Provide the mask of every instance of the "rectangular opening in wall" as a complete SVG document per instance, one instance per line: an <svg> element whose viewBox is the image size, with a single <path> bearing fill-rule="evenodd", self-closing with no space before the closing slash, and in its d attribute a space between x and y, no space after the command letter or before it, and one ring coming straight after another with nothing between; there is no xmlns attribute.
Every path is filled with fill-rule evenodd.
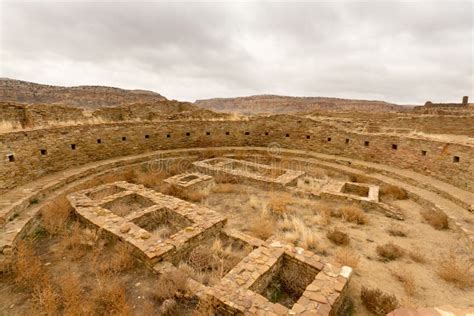
<svg viewBox="0 0 474 316"><path fill-rule="evenodd" d="M285 137L289 137L291 135L287 134L286 133Z"/></svg>
<svg viewBox="0 0 474 316"><path fill-rule="evenodd" d="M421 153L422 156L426 156L427 155L427 151L426 150L422 150Z"/></svg>
<svg viewBox="0 0 474 316"><path fill-rule="evenodd" d="M47 150L45 149L41 149L40 151L41 155L46 155L47 154Z"/></svg>
<svg viewBox="0 0 474 316"><path fill-rule="evenodd" d="M71 149L74 150L76 149L76 144L71 144Z"/></svg>
<svg viewBox="0 0 474 316"><path fill-rule="evenodd" d="M122 137L122 141L126 141L127 138L126 137Z"/></svg>
<svg viewBox="0 0 474 316"><path fill-rule="evenodd" d="M397 150L398 148L397 144L392 144L392 148L393 150Z"/></svg>
<svg viewBox="0 0 474 316"><path fill-rule="evenodd" d="M149 139L149 135L145 135L145 139Z"/></svg>
<svg viewBox="0 0 474 316"><path fill-rule="evenodd" d="M249 135L250 133L249 132L245 132L245 135Z"/></svg>
<svg viewBox="0 0 474 316"><path fill-rule="evenodd" d="M169 138L172 136L169 134L167 134L166 137Z"/></svg>
<svg viewBox="0 0 474 316"><path fill-rule="evenodd" d="M190 136L190 132L186 132L186 136Z"/></svg>
<svg viewBox="0 0 474 316"><path fill-rule="evenodd" d="M306 135L306 139L310 139L312 137L310 135Z"/></svg>
<svg viewBox="0 0 474 316"><path fill-rule="evenodd" d="M230 135L230 132L227 132L224 134L229 135Z"/></svg>
<svg viewBox="0 0 474 316"><path fill-rule="evenodd" d="M212 134L210 132L206 132L206 135L210 136L208 135Z"/></svg>
<svg viewBox="0 0 474 316"><path fill-rule="evenodd" d="M101 139L97 139L97 143L100 144L101 144Z"/></svg>
<svg viewBox="0 0 474 316"><path fill-rule="evenodd" d="M268 136L269 134L269 132L265 132L265 135Z"/></svg>
<svg viewBox="0 0 474 316"><path fill-rule="evenodd" d="M10 162L14 162L15 160L15 159L14 155L9 155L7 156L8 158L9 163Z"/></svg>
<svg viewBox="0 0 474 316"><path fill-rule="evenodd" d="M454 156L453 159L454 164L455 163L459 163L460 161L460 157L458 156Z"/></svg>
<svg viewBox="0 0 474 316"><path fill-rule="evenodd" d="M365 141L364 144L364 146L369 146L369 141Z"/></svg>
<svg viewBox="0 0 474 316"><path fill-rule="evenodd" d="M345 141L346 144L349 144L350 140L347 138Z"/></svg>
<svg viewBox="0 0 474 316"><path fill-rule="evenodd" d="M331 142L332 138L331 140L331 137L328 137L327 140L329 142Z"/></svg>
<svg viewBox="0 0 474 316"><path fill-rule="evenodd" d="M156 235L162 240L167 238L188 226L192 226L192 222L183 216L170 210L166 208L163 208L147 213L135 219L131 222L146 230L152 234Z"/></svg>

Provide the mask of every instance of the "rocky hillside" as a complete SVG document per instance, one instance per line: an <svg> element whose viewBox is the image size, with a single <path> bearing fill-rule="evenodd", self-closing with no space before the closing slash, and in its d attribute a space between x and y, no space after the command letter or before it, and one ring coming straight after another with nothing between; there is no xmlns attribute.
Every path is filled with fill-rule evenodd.
<svg viewBox="0 0 474 316"><path fill-rule="evenodd" d="M104 107L109 107L135 103L153 103L166 100L166 98L159 94L151 91L141 90L128 90L117 88L101 86L87 86L65 87L39 84L23 81L4 78L0 78L0 101L7 102L54 104L94 109Z"/></svg>
<svg viewBox="0 0 474 316"><path fill-rule="evenodd" d="M404 108L402 106L381 101L355 100L320 97L294 97L270 95L258 95L254 96L233 98L219 98L203 100L197 100L194 104L200 107L212 110L226 112L234 112L244 114L271 113L284 113L311 112L319 110L350 110L373 111L383 112L388 111L400 110Z"/></svg>

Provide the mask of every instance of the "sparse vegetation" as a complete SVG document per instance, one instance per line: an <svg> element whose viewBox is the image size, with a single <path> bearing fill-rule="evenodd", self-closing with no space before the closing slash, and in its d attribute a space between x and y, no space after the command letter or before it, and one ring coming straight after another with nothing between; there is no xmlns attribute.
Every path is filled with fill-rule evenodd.
<svg viewBox="0 0 474 316"><path fill-rule="evenodd" d="M425 210L421 212L422 216L429 225L438 230L447 229L449 228L449 223L448 218L446 214L438 210Z"/></svg>
<svg viewBox="0 0 474 316"><path fill-rule="evenodd" d="M335 228L333 229L328 231L326 235L327 238L332 242L337 245L348 245L350 241L350 239L347 233L344 232L337 228Z"/></svg>
<svg viewBox="0 0 474 316"><path fill-rule="evenodd" d="M382 199L391 200L403 200L408 199L408 194L405 189L392 185L382 185L380 188L380 195Z"/></svg>
<svg viewBox="0 0 474 316"><path fill-rule="evenodd" d="M335 260L342 265L345 265L353 268L353 269L357 268L358 264L359 264L360 256L354 251L350 249L346 248L341 248L336 251L335 256Z"/></svg>
<svg viewBox="0 0 474 316"><path fill-rule="evenodd" d="M407 234L405 230L401 226L397 225L394 225L388 229L388 233L392 236L397 237L407 237Z"/></svg>
<svg viewBox="0 0 474 316"><path fill-rule="evenodd" d="M464 289L473 286L473 279L470 270L472 265L468 261L457 257L452 251L449 255L439 261L437 271L438 275L444 280L453 284L459 288Z"/></svg>
<svg viewBox="0 0 474 316"><path fill-rule="evenodd" d="M380 245L376 247L376 251L379 256L385 260L390 261L403 257L403 256L405 252L402 248L395 244L391 242L390 242L383 245Z"/></svg>
<svg viewBox="0 0 474 316"><path fill-rule="evenodd" d="M343 219L349 222L355 223L361 225L365 224L368 222L368 218L363 209L356 205L347 205L340 207L341 214Z"/></svg>
<svg viewBox="0 0 474 316"><path fill-rule="evenodd" d="M416 293L416 286L414 278L412 274L408 272L404 268L400 266L397 270L391 270L391 273L394 278L401 283L407 295L412 296Z"/></svg>
<svg viewBox="0 0 474 316"><path fill-rule="evenodd" d="M45 206L41 208L41 215L42 225L46 230L49 234L53 235L63 233L66 228L66 224L71 212L71 207L65 196L62 196L46 204Z"/></svg>
<svg viewBox="0 0 474 316"><path fill-rule="evenodd" d="M385 315L390 312L397 308L399 305L398 299L393 295L385 293L379 289L375 288L376 289L369 289L365 287L362 287L361 292L361 300L368 310L377 315Z"/></svg>
<svg viewBox="0 0 474 316"><path fill-rule="evenodd" d="M411 260L412 259L414 262L419 263L426 263L426 258L422 251L418 248L416 248L414 249L409 251L408 254Z"/></svg>

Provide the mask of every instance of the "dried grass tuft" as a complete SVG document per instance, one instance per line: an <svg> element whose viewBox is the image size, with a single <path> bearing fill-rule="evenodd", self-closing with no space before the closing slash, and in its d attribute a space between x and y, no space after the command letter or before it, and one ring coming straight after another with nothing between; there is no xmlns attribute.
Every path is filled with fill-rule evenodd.
<svg viewBox="0 0 474 316"><path fill-rule="evenodd" d="M403 257L405 252L402 248L395 244L391 242L390 242L383 245L380 245L376 247L376 251L379 256L388 261L396 260L397 259Z"/></svg>
<svg viewBox="0 0 474 316"><path fill-rule="evenodd" d="M422 217L426 220L429 225L438 230L448 229L449 227L449 223L448 218L446 214L438 210L425 210L421 212Z"/></svg>
<svg viewBox="0 0 474 316"><path fill-rule="evenodd" d="M416 286L413 275L406 271L405 268L400 267L396 270L391 270L391 273L394 278L401 283L407 295L411 296L415 295L416 291Z"/></svg>
<svg viewBox="0 0 474 316"><path fill-rule="evenodd" d="M335 256L335 260L342 265L348 266L353 268L354 269L357 267L360 259L360 256L354 251L350 249L346 248L341 248L336 251Z"/></svg>
<svg viewBox="0 0 474 316"><path fill-rule="evenodd" d="M440 277L444 280L453 284L459 288L464 289L473 286L474 281L470 271L472 264L467 261L457 257L452 251L447 257L443 259L438 263L437 272Z"/></svg>
<svg viewBox="0 0 474 316"><path fill-rule="evenodd" d="M382 185L380 189L380 196L385 199L390 200L403 200L408 199L408 195L406 190L397 186L391 185Z"/></svg>
<svg viewBox="0 0 474 316"><path fill-rule="evenodd" d="M337 245L347 245L350 243L350 239L348 234L344 232L337 228L336 228L329 230L326 235L327 238L332 242Z"/></svg>
<svg viewBox="0 0 474 316"><path fill-rule="evenodd" d="M385 315L397 308L399 305L398 299L393 295L385 293L377 288L373 289L369 289L365 287L362 287L361 292L361 300L368 310L377 315Z"/></svg>
<svg viewBox="0 0 474 316"><path fill-rule="evenodd" d="M342 214L342 218L347 221L361 225L365 224L368 222L368 218L363 209L358 206L354 204L355 205L351 205L341 206L340 210Z"/></svg>
<svg viewBox="0 0 474 316"><path fill-rule="evenodd" d="M71 213L72 208L65 196L62 196L50 202L41 208L41 223L48 233L52 235L56 235L62 233L66 230L67 221Z"/></svg>

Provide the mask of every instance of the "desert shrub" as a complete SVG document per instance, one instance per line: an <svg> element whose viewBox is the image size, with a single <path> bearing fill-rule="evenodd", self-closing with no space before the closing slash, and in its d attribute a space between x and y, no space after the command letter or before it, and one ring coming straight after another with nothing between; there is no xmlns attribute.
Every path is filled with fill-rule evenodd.
<svg viewBox="0 0 474 316"><path fill-rule="evenodd" d="M343 297L338 310L337 313L338 316L352 316L354 313L355 308L353 299L352 298L348 296L345 296Z"/></svg>
<svg viewBox="0 0 474 316"><path fill-rule="evenodd" d="M348 234L336 228L333 229L329 230L326 235L327 238L332 242L337 245L348 245L350 241Z"/></svg>
<svg viewBox="0 0 474 316"><path fill-rule="evenodd" d="M33 302L47 315L57 315L60 304L60 296L55 289L52 284L46 283L40 287L38 286L35 288L32 296Z"/></svg>
<svg viewBox="0 0 474 316"><path fill-rule="evenodd" d="M135 265L136 261L132 254L132 250L130 246L121 242L114 245L114 249L112 250L113 256L104 258L102 260L98 259L97 268L99 272L104 273L118 273L126 271L132 269Z"/></svg>
<svg viewBox="0 0 474 316"><path fill-rule="evenodd" d="M384 259L389 261L398 259L399 258L403 257L404 253L403 249L397 245L391 242L390 242L383 245L380 245L376 247L376 251L378 255Z"/></svg>
<svg viewBox="0 0 474 316"><path fill-rule="evenodd" d="M162 302L162 304L159 309L158 315L165 316L179 315L178 314L178 305L175 299L169 298Z"/></svg>
<svg viewBox="0 0 474 316"><path fill-rule="evenodd" d="M347 221L355 223L361 225L366 224L368 221L367 215L365 213L363 209L356 205L347 205L341 207L340 210L342 214L342 218Z"/></svg>
<svg viewBox="0 0 474 316"><path fill-rule="evenodd" d="M300 232L298 244L301 247L309 250L313 250L313 251L318 249L318 236L308 228L307 228Z"/></svg>
<svg viewBox="0 0 474 316"><path fill-rule="evenodd" d="M426 222L434 228L438 230L446 229L449 227L449 223L448 218L446 214L438 210L426 210L421 212L422 217L426 220Z"/></svg>
<svg viewBox="0 0 474 316"><path fill-rule="evenodd" d="M380 189L380 196L383 198L390 200L404 200L408 198L408 195L405 189L392 185L382 185Z"/></svg>
<svg viewBox="0 0 474 316"><path fill-rule="evenodd" d="M455 253L450 253L447 257L441 260L438 264L437 272L440 277L444 280L453 284L459 288L463 289L469 287L473 285L473 280L470 271L472 265L467 261L456 257Z"/></svg>
<svg viewBox="0 0 474 316"><path fill-rule="evenodd" d="M14 259L13 267L13 271L15 275L15 282L21 285L26 287L35 286L41 286L47 283L48 279L48 275L46 270L43 264L40 259L36 254L33 247L31 242L22 240L18 243Z"/></svg>
<svg viewBox="0 0 474 316"><path fill-rule="evenodd" d="M392 236L397 237L406 237L407 235L406 231L400 226L396 225L395 227L395 225L388 229L388 233Z"/></svg>
<svg viewBox="0 0 474 316"><path fill-rule="evenodd" d="M332 213L332 209L327 205L321 205L318 210L318 211L320 218L319 224L326 226L330 224L331 222Z"/></svg>
<svg viewBox="0 0 474 316"><path fill-rule="evenodd" d="M392 276L398 281L401 283L407 295L412 296L415 294L416 290L416 286L413 275L407 272L406 271L405 269L400 267L399 269L395 271L391 271Z"/></svg>
<svg viewBox="0 0 474 316"><path fill-rule="evenodd" d="M267 239L274 233L276 224L274 220L270 217L261 215L252 222L249 227L249 231L255 236L261 239L265 240Z"/></svg>
<svg viewBox="0 0 474 316"><path fill-rule="evenodd" d="M62 196L48 203L41 208L41 224L46 230L49 234L54 235L64 232L66 228L67 221L71 213L72 209L68 201L65 196Z"/></svg>
<svg viewBox="0 0 474 316"><path fill-rule="evenodd" d="M420 263L424 263L426 262L426 258L422 251L420 249L416 248L414 249L409 251L408 254L410 258L411 259L415 262Z"/></svg>
<svg viewBox="0 0 474 316"><path fill-rule="evenodd" d="M130 315L130 308L127 302L126 291L124 285L113 279L108 279L106 280L102 280L99 285L95 287L91 296L94 301L94 314L103 315Z"/></svg>
<svg viewBox="0 0 474 316"><path fill-rule="evenodd" d="M385 315L397 308L399 305L398 299L393 295L385 293L378 288L374 289L369 289L365 287L362 287L361 292L361 300L368 310L377 315Z"/></svg>
<svg viewBox="0 0 474 316"><path fill-rule="evenodd" d="M290 194L283 192L282 192L278 194L272 194L269 200L268 204L268 208L273 215L279 216L283 216L283 215L288 213L288 205L292 202L293 198Z"/></svg>
<svg viewBox="0 0 474 316"><path fill-rule="evenodd" d="M336 251L335 256L335 260L342 265L348 266L353 268L354 269L357 267L360 259L360 256L352 250L345 248L341 248Z"/></svg>
<svg viewBox="0 0 474 316"><path fill-rule="evenodd" d="M170 273L166 273L161 275L157 282L153 293L155 298L159 301L163 301L167 299L173 298L178 295L178 296L187 293L187 287L188 275L179 269Z"/></svg>
<svg viewBox="0 0 474 316"><path fill-rule="evenodd" d="M60 285L62 297L62 302L64 306L64 310L65 314L72 314L80 308L81 300L81 285L79 277L73 274L69 273L63 276L60 280Z"/></svg>

